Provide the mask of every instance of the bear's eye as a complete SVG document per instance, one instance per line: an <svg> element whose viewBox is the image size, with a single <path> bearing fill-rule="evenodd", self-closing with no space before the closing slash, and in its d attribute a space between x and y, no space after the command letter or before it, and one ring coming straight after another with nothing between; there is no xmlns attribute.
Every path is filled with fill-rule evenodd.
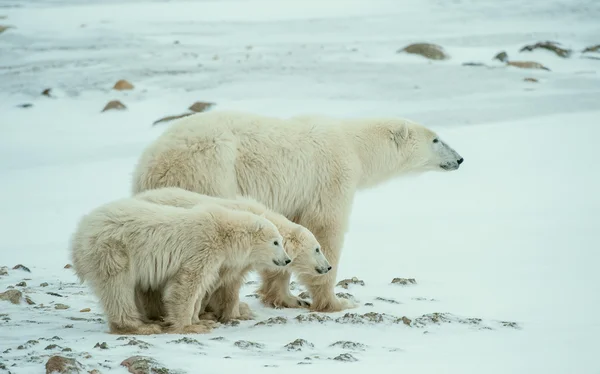
<svg viewBox="0 0 600 374"><path fill-rule="evenodd" d="M438 143L439 141L437 138L433 140L433 143Z"/></svg>
<svg viewBox="0 0 600 374"><path fill-rule="evenodd" d="M318 248L316 248L315 252L318 253L320 252L320 249Z"/></svg>
<svg viewBox="0 0 600 374"><path fill-rule="evenodd" d="M280 245L279 244L279 243L276 239L276 242L275 240L273 244L276 246Z"/></svg>

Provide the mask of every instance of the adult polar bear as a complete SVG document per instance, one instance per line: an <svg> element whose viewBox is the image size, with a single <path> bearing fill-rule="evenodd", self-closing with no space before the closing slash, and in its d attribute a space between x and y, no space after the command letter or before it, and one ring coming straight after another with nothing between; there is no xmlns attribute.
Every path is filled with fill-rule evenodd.
<svg viewBox="0 0 600 374"><path fill-rule="evenodd" d="M338 265L355 193L359 189L371 187L401 174L434 170L457 170L464 159L441 140L432 130L408 120L391 118L375 118L343 120L307 116L282 119L241 112L212 111L189 116L179 120L170 127L143 152L134 171L133 193L161 187L178 187L203 194L234 199L237 195L250 196L291 220L310 229L321 244L323 252L333 268L329 273L323 276L300 275L302 283L307 284L312 298L311 310L324 312L340 311L354 306L351 302L336 297L334 291ZM296 307L302 305L299 299L289 296L290 272L279 273L264 271L261 275L266 289L280 289L281 300L277 302L281 307Z"/></svg>

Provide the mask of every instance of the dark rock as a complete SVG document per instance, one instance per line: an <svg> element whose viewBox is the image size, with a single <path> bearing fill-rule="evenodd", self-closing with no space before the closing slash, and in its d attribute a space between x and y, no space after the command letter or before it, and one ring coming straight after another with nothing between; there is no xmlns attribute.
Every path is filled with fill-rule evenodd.
<svg viewBox="0 0 600 374"><path fill-rule="evenodd" d="M68 269L72 268L72 265L70 264L66 264L64 267L64 269Z"/></svg>
<svg viewBox="0 0 600 374"><path fill-rule="evenodd" d="M342 280L338 282L337 286L341 287L345 289L348 289L351 284L363 286L365 285L365 282L361 280L356 277L352 277L354 278L346 279Z"/></svg>
<svg viewBox="0 0 600 374"><path fill-rule="evenodd" d="M479 62L466 62L461 64L464 66L473 66L477 67L482 66L486 66L486 64Z"/></svg>
<svg viewBox="0 0 600 374"><path fill-rule="evenodd" d="M600 52L600 44L592 46L590 46L585 48L582 52L583 53L596 52Z"/></svg>
<svg viewBox="0 0 600 374"><path fill-rule="evenodd" d="M24 108L29 108L33 107L33 104L29 103L25 103L17 105L17 107Z"/></svg>
<svg viewBox="0 0 600 374"><path fill-rule="evenodd" d="M348 341L338 341L330 345L330 347L338 347L346 350L355 351L365 351L367 346L361 343L360 343Z"/></svg>
<svg viewBox="0 0 600 374"><path fill-rule="evenodd" d="M210 109L215 105L214 103L206 102L195 102L188 108L190 111L198 113L198 112L202 112L206 111Z"/></svg>
<svg viewBox="0 0 600 374"><path fill-rule="evenodd" d="M525 69L539 69L544 70L551 71L550 69L541 64L537 62L529 61L509 61L508 60L507 65Z"/></svg>
<svg viewBox="0 0 600 374"><path fill-rule="evenodd" d="M185 113L177 115L172 115L161 118L153 122L153 126L154 125L165 122L171 121L177 119L186 117L196 113L191 112L193 113Z"/></svg>
<svg viewBox="0 0 600 374"><path fill-rule="evenodd" d="M189 344L199 346L204 346L204 344L195 339L186 337L184 337L179 339L171 341L168 343L183 344Z"/></svg>
<svg viewBox="0 0 600 374"><path fill-rule="evenodd" d="M119 80L114 84L113 89L116 90L122 91L123 90L132 90L134 87L131 83L126 80L122 79L120 80Z"/></svg>
<svg viewBox="0 0 600 374"><path fill-rule="evenodd" d="M19 264L15 266L14 265L13 270L22 270L27 272L31 272L31 270L27 267L21 264Z"/></svg>
<svg viewBox="0 0 600 374"><path fill-rule="evenodd" d="M394 278L391 283L393 284L406 285L415 284L417 283L415 279L413 278Z"/></svg>
<svg viewBox="0 0 600 374"><path fill-rule="evenodd" d="M48 350L50 350L54 349L59 348L59 346L55 344L51 344L47 346L43 349Z"/></svg>
<svg viewBox="0 0 600 374"><path fill-rule="evenodd" d="M241 349L263 349L265 346L263 344L259 343L242 340L239 340L234 343L235 346Z"/></svg>
<svg viewBox="0 0 600 374"><path fill-rule="evenodd" d="M532 51L538 49L545 49L555 53L557 56L561 57L566 58L570 56L572 52L572 50L559 47L560 43L549 41L545 41L543 42L539 42L535 44L523 46L520 50L520 52L528 51Z"/></svg>
<svg viewBox="0 0 600 374"><path fill-rule="evenodd" d="M297 339L292 342L289 343L284 346L288 351L301 351L306 348L314 348L313 344L303 339Z"/></svg>
<svg viewBox="0 0 600 374"><path fill-rule="evenodd" d="M539 82L539 80L535 78L527 77L523 79L526 82L530 82L535 83Z"/></svg>
<svg viewBox="0 0 600 374"><path fill-rule="evenodd" d="M40 287L47 287L49 284L46 282L44 282L40 284Z"/></svg>
<svg viewBox="0 0 600 374"><path fill-rule="evenodd" d="M49 88L45 89L44 89L41 94L44 96L51 97L51 89Z"/></svg>
<svg viewBox="0 0 600 374"><path fill-rule="evenodd" d="M93 347L96 348L102 349L106 350L104 349L109 349L109 347L107 343L105 342L101 342L103 343L95 343L97 344Z"/></svg>
<svg viewBox="0 0 600 374"><path fill-rule="evenodd" d="M505 51L501 51L503 52L500 52L494 56L493 60L498 60L502 62L507 62L508 60L508 55Z"/></svg>
<svg viewBox="0 0 600 374"><path fill-rule="evenodd" d="M29 296L25 296L25 301L26 301L28 305L36 305L36 304Z"/></svg>
<svg viewBox="0 0 600 374"><path fill-rule="evenodd" d="M21 287L26 287L27 285L28 284L24 281L22 281L18 283L14 286Z"/></svg>
<svg viewBox="0 0 600 374"><path fill-rule="evenodd" d="M1 267L0 268L0 276L3 276L8 275L8 267L4 266L3 266Z"/></svg>
<svg viewBox="0 0 600 374"><path fill-rule="evenodd" d="M348 353L343 353L333 358L333 360L341 361L346 362L355 362L359 360L355 358L355 357Z"/></svg>
<svg viewBox="0 0 600 374"><path fill-rule="evenodd" d="M401 303L395 300L391 299L384 298L380 297L376 297L375 301L376 300L381 301L393 304L401 304Z"/></svg>
<svg viewBox="0 0 600 374"><path fill-rule="evenodd" d="M63 295L53 292L46 292L47 294L58 297L63 297Z"/></svg>
<svg viewBox="0 0 600 374"><path fill-rule="evenodd" d="M308 313L304 314L300 314L294 318L299 322L317 322L322 323L332 321L333 319L327 315L315 313Z"/></svg>
<svg viewBox="0 0 600 374"><path fill-rule="evenodd" d="M261 321L255 324L254 326L268 326L285 324L289 321L284 317L279 316L277 317L273 317L266 319L268 320Z"/></svg>
<svg viewBox="0 0 600 374"><path fill-rule="evenodd" d="M152 358L143 356L133 356L123 361L122 361L120 365L126 367L131 374L174 374L175 372L168 369L164 367Z"/></svg>
<svg viewBox="0 0 600 374"><path fill-rule="evenodd" d="M55 304L54 308L58 310L62 310L69 309L69 306L65 304L64 304L59 303Z"/></svg>
<svg viewBox="0 0 600 374"><path fill-rule="evenodd" d="M425 43L414 43L416 44L411 44L397 51L397 53L403 52L413 54L417 54L432 60L445 60L451 57L445 52L441 46L435 44Z"/></svg>
<svg viewBox="0 0 600 374"><path fill-rule="evenodd" d="M117 100L113 100L109 102L108 102L102 110L101 112L104 112L110 110L125 110L126 108L126 106L124 104Z"/></svg>

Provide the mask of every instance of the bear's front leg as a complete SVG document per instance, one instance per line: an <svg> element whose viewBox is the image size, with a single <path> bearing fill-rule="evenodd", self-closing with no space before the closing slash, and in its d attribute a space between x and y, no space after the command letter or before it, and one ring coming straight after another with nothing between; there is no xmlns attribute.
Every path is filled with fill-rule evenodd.
<svg viewBox="0 0 600 374"><path fill-rule="evenodd" d="M356 307L355 303L347 299L340 299L335 294L335 289L338 266L344 239L345 231L343 227L328 226L312 227L309 223L304 225L311 230L321 245L323 253L333 268L327 274L319 275L299 274L299 281L308 288L312 298L312 302L310 306L310 310L318 312L335 312Z"/></svg>
<svg viewBox="0 0 600 374"><path fill-rule="evenodd" d="M290 293L290 285L291 273L286 270L262 270L260 273L262 279L262 283L257 292L264 304L276 308L305 308L310 306L310 303L295 296Z"/></svg>
<svg viewBox="0 0 600 374"><path fill-rule="evenodd" d="M248 271L242 271L241 273L222 282L219 288L211 295L207 310L210 310L214 312L219 322L224 323L234 320L238 320L251 319L252 315L251 313L244 313L244 316L240 311L240 304L239 295L244 280L243 275Z"/></svg>

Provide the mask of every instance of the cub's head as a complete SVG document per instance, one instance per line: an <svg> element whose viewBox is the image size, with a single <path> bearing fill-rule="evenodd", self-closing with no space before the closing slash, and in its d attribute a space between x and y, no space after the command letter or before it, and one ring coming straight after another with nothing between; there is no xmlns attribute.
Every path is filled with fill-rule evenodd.
<svg viewBox="0 0 600 374"><path fill-rule="evenodd" d="M431 170L446 171L450 171L457 170L464 160L457 152L442 140L436 133L425 127L416 123L406 120L399 119L386 122L384 126L388 133L389 139L392 145L399 154L399 160L404 163L405 168L421 171Z"/></svg>
<svg viewBox="0 0 600 374"><path fill-rule="evenodd" d="M284 249L284 240L282 236L275 225L265 217L254 215L253 241L252 245L253 249L252 254L255 264L268 267L283 267L287 265L292 261Z"/></svg>
<svg viewBox="0 0 600 374"><path fill-rule="evenodd" d="M320 244L310 230L298 224L295 229L291 230L285 237L286 243L286 247L293 258L293 260L290 266L295 273L300 274L317 275L326 274L332 268L325 256L323 255Z"/></svg>

